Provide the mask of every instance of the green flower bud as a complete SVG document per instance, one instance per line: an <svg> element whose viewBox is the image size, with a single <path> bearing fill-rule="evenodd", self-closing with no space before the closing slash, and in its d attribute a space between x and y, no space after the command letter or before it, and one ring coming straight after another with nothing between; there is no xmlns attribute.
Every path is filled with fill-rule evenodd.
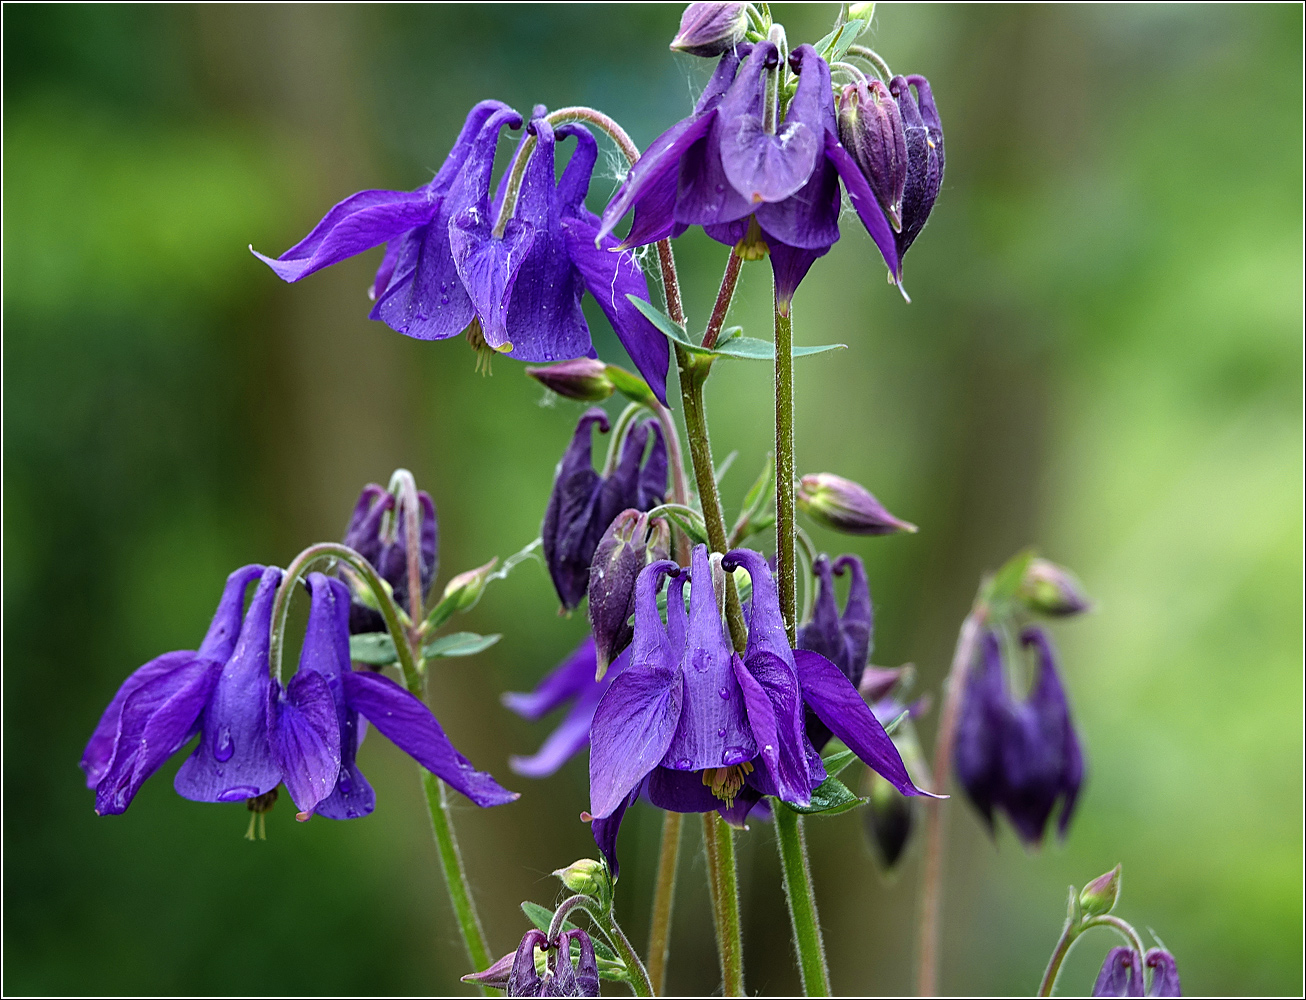
<svg viewBox="0 0 1306 1000"><path fill-rule="evenodd" d="M1028 608L1035 613L1056 617L1067 617L1086 612L1092 605L1078 579L1067 569L1048 560L1036 557L1030 560L1021 581L1018 595Z"/></svg>
<svg viewBox="0 0 1306 1000"><path fill-rule="evenodd" d="M488 578L498 561L496 557L480 567L461 573L451 579L444 590L441 603L452 602L454 611L464 611L475 605L480 598L487 584Z"/></svg>
<svg viewBox="0 0 1306 1000"><path fill-rule="evenodd" d="M603 862L590 859L580 859L566 868L554 871L552 874L560 879L570 892L588 895L598 900L601 906L606 910L612 905L612 882L607 866Z"/></svg>
<svg viewBox="0 0 1306 1000"><path fill-rule="evenodd" d="M527 375L535 379L552 391L566 398L593 403L601 402L612 395L616 387L608 374L608 366L596 359L582 357L552 365L540 366L530 366L525 369Z"/></svg>
<svg viewBox="0 0 1306 1000"><path fill-rule="evenodd" d="M1111 912L1117 901L1120 889L1122 866L1118 864L1115 868L1089 882L1079 893L1079 904L1085 917L1105 915Z"/></svg>

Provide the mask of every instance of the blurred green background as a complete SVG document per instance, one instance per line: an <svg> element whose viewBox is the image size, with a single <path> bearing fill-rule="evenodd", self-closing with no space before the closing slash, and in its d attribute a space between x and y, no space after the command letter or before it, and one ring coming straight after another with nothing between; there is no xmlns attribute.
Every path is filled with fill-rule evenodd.
<svg viewBox="0 0 1306 1000"><path fill-rule="evenodd" d="M518 549L537 532L552 474L580 407L550 404L511 360L482 378L464 342L414 343L367 319L366 291L379 251L287 287L246 251L282 252L341 197L365 187L416 188L440 165L469 105L491 95L520 107L590 103L618 117L641 145L686 113L710 66L666 51L680 7L4 6L4 987L8 993L443 993L466 971L410 761L379 738L361 751L381 805L366 821L296 825L289 807L271 812L267 843L246 843L244 807L191 804L173 794L169 764L122 817L98 819L75 762L101 710L126 674L151 656L199 641L228 570L250 561L286 563L306 543L339 537L359 488L404 464L435 497L442 523L442 577ZM952 803L942 985L945 992L1032 993L1061 925L1067 888L1124 862L1123 915L1165 939L1189 993L1300 993L1302 988L1301 297L1301 7L968 7L883 5L872 42L898 70L930 77L947 130L948 174L930 226L906 260L910 307L887 285L870 241L853 220L796 298L798 342L846 341L852 350L802 361L797 383L799 471L833 470L865 482L920 535L850 541L814 529L818 545L866 557L877 605L876 663L916 662L923 688L936 689L979 576L1028 542L1079 572L1098 604L1091 617L1054 628L1090 767L1087 790L1066 844L1027 854L1005 828L992 844L963 800ZM506 756L533 750L545 733L499 707L499 692L528 687L582 637L584 616L563 619L541 567L528 564L489 592L464 627L507 634L489 653L436 668L431 703L462 751L525 795L516 805L482 813L463 801L456 819L495 951L508 951L526 928L519 900L554 901L552 869L590 853L584 761L538 784L511 776ZM909 991L919 850L892 885L878 878L855 814L808 824L835 990L847 994ZM797 990L771 830L757 823L739 842L749 990ZM771 443L767 368L726 362L708 387L717 457L740 451L722 491L736 506ZM669 980L672 992L699 993L718 982L696 824L687 826ZM625 824L619 913L642 949L660 822L642 805ZM718 282L724 249L692 232L678 243L691 320L702 323ZM769 268L747 267L732 319L759 336L769 330ZM1087 992L1109 939L1082 942L1063 972L1062 992ZM792 42L824 34L836 5L780 5ZM595 339L605 358L625 357L596 314ZM616 183L612 162L592 192L596 209Z"/></svg>

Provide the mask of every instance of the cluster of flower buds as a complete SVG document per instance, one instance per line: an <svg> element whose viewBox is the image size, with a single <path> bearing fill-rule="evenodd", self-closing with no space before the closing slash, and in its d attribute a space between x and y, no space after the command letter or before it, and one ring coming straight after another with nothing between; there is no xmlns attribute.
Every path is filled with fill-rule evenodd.
<svg viewBox="0 0 1306 1000"><path fill-rule="evenodd" d="M874 536L904 532L913 533L918 530L915 525L900 519L889 513L871 493L858 483L830 473L817 473L802 476L795 496L798 508L824 526L846 534Z"/></svg>
<svg viewBox="0 0 1306 1000"><path fill-rule="evenodd" d="M600 993L600 976L593 942L588 933L580 929L563 931L555 942L550 942L544 932L532 928L523 937L516 952L505 955L484 971L462 977L464 982L505 991L509 997L598 997ZM573 959L573 944L578 955Z"/></svg>

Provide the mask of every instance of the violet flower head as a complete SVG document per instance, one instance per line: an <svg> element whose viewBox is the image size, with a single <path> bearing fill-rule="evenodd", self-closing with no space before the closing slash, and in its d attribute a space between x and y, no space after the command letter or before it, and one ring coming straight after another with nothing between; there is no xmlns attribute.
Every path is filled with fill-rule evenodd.
<svg viewBox="0 0 1306 1000"><path fill-rule="evenodd" d="M391 587L396 604L407 611L409 605L409 581L407 561L407 518L397 509L395 496L377 484L368 484L360 495L345 532L343 543L361 554ZM420 577L423 602L428 597L438 569L438 523L432 498L425 490L417 493L419 509ZM381 613L355 597L351 606L350 631L354 634L387 630Z"/></svg>
<svg viewBox="0 0 1306 1000"><path fill-rule="evenodd" d="M605 434L610 429L607 417L600 408L592 408L582 415L570 444L558 465L541 530L543 555L563 607L569 610L577 607L589 588L591 563L601 538L615 517L626 508L646 512L662 502L667 486L668 463L666 445L656 419L650 419L631 428L621 445L620 457L610 472L602 475L593 468L591 438L595 424Z"/></svg>
<svg viewBox="0 0 1306 1000"><path fill-rule="evenodd" d="M907 171L902 200L901 229L893 235L899 262L925 225L941 187L945 163L943 132L939 116L928 81L921 75L894 76L888 86L899 106L904 132L907 155Z"/></svg>
<svg viewBox="0 0 1306 1000"><path fill-rule="evenodd" d="M1144 957L1131 947L1120 946L1112 949L1105 959L1091 993L1092 997L1181 997L1182 993L1175 960L1169 952L1159 948L1149 949ZM1144 988L1145 973L1149 981Z"/></svg>
<svg viewBox="0 0 1306 1000"><path fill-rule="evenodd" d="M1005 812L1020 838L1028 845L1038 845L1057 803L1061 804L1057 831L1064 838L1084 777L1084 760L1049 638L1041 628L1030 627L1021 634L1022 647L1033 647L1038 663L1028 698L1016 700L1009 687L999 637L992 630L984 633L979 661L971 666L960 709L953 762L959 781L992 831L994 809Z"/></svg>
<svg viewBox="0 0 1306 1000"><path fill-rule="evenodd" d="M136 670L123 682L99 721L80 761L89 788L96 789L96 812L102 815L124 813L145 780L193 737L219 677L235 653L242 631L244 597L249 584L264 575L265 567L251 564L229 575L217 610L199 650L166 653ZM270 622L271 594L279 581L279 571L267 571L275 574L250 609L255 619L250 638L261 625L265 638Z"/></svg>
<svg viewBox="0 0 1306 1000"><path fill-rule="evenodd" d="M598 997L601 989L596 956L592 940L584 930L574 929L562 932L552 947L543 932L532 928L523 938L514 956L506 980L500 988L506 988L508 997ZM535 957L536 948L546 952L546 966L542 976L537 967ZM498 976L491 980L483 976L463 977L467 981L498 985ZM573 963L571 952L573 942L578 946L578 961Z"/></svg>
<svg viewBox="0 0 1306 1000"><path fill-rule="evenodd" d="M654 805L676 812L718 811L728 821L740 826L763 795L771 795L797 805L809 804L812 791L825 779L825 770L803 727L805 704L860 757L907 794L920 794L880 723L839 668L815 652L791 649L786 638L775 583L763 555L748 549L731 550L716 568L704 545L696 546L688 574L670 561L655 562L642 571L637 583L634 638L629 651L630 661L600 700L591 729L590 774L592 833L616 875L616 834L625 810L642 791ZM722 615L724 574L741 566L753 580L747 646L742 656L731 649ZM666 622L658 615L657 592L669 575ZM690 587L688 612L682 596L687 583Z"/></svg>
<svg viewBox="0 0 1306 1000"><path fill-rule="evenodd" d="M628 509L615 517L599 541L591 562L588 592L588 613L596 646L598 675L602 675L617 654L626 648L634 636L630 620L633 614L636 579L645 566L668 557L670 544L669 524L662 518L651 519L639 510Z"/></svg>
<svg viewBox="0 0 1306 1000"><path fill-rule="evenodd" d="M688 5L682 15L678 32L670 45L671 50L702 57L717 57L731 49L744 40L749 21L746 2L696 2Z"/></svg>
<svg viewBox="0 0 1306 1000"><path fill-rule="evenodd" d="M692 225L701 225L712 238L735 247L742 256L770 255L781 302L790 300L808 269L839 239L840 180L888 267L893 281L902 275L895 234L860 168L839 139L829 67L811 45L801 45L790 54L789 65L799 76L798 86L782 120L775 91L768 91L768 76L779 71L779 52L772 42L742 43L727 51L692 114L654 140L634 166L603 214L602 234L608 233L629 210L636 214L623 246L636 246L679 234Z"/></svg>
<svg viewBox="0 0 1306 1000"><path fill-rule="evenodd" d="M798 648L817 652L833 663L854 686L860 686L873 646L873 609L864 567L861 559L853 555L841 555L832 566L828 556L820 555L813 568L819 582L817 597L813 604L811 620L798 629ZM810 710L806 719L807 735L819 752L829 740L832 734ZM850 574L850 587L842 616L836 604L833 575Z"/></svg>

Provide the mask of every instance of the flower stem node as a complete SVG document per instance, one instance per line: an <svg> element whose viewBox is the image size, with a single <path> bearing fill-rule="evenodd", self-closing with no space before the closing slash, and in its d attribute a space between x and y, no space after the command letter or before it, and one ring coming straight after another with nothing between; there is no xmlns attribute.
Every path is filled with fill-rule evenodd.
<svg viewBox="0 0 1306 1000"><path fill-rule="evenodd" d="M564 869L555 870L552 874L560 879L566 888L573 893L588 895L598 900L605 912L611 908L613 897L613 881L607 865L603 862L590 859L580 859Z"/></svg>
<svg viewBox="0 0 1306 1000"><path fill-rule="evenodd" d="M890 514L871 493L858 483L830 473L819 473L802 476L796 498L798 508L824 526L847 534L875 536L904 532L916 533L917 527Z"/></svg>
<svg viewBox="0 0 1306 1000"><path fill-rule="evenodd" d="M678 33L670 44L671 50L707 58L717 57L732 49L744 40L749 24L747 3L698 2L689 4L682 15Z"/></svg>
<svg viewBox="0 0 1306 1000"><path fill-rule="evenodd" d="M1081 614L1091 608L1091 602L1079 580L1069 570L1046 559L1036 557L1030 560L1021 581L1018 596L1031 612L1052 617L1067 617Z"/></svg>
<svg viewBox="0 0 1306 1000"><path fill-rule="evenodd" d="M1119 896L1121 879L1122 866L1118 864L1110 871L1090 881L1079 894L1079 904L1084 916L1091 917L1107 914L1113 910Z"/></svg>

